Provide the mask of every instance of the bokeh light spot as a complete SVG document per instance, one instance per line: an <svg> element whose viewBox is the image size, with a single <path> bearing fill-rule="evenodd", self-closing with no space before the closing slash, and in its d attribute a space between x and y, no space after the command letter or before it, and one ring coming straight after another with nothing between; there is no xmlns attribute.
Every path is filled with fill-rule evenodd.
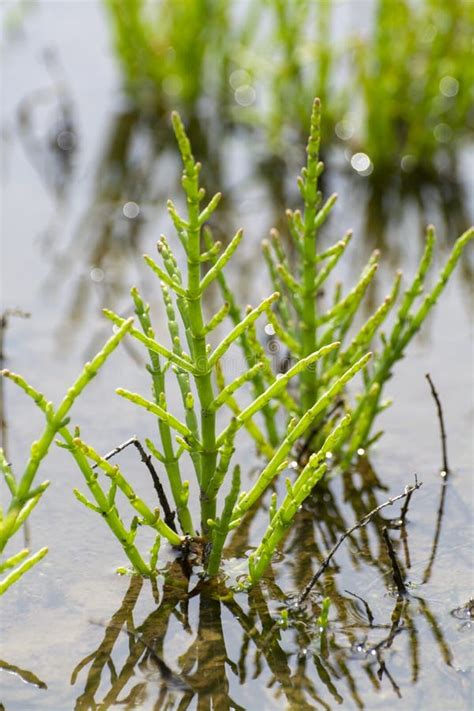
<svg viewBox="0 0 474 711"><path fill-rule="evenodd" d="M448 97L452 97L456 96L459 90L459 84L458 80L451 76L445 76L440 80L439 87L440 91L443 96Z"/></svg>
<svg viewBox="0 0 474 711"><path fill-rule="evenodd" d="M402 157L400 164L402 171L406 173L413 172L416 166L417 161L415 157L411 154L407 154Z"/></svg>
<svg viewBox="0 0 474 711"><path fill-rule="evenodd" d="M353 169L357 171L361 175L366 176L371 174L373 170L373 165L368 155L362 152L358 152L353 155L350 162Z"/></svg>
<svg viewBox="0 0 474 711"><path fill-rule="evenodd" d="M336 124L335 128L335 132L338 137L342 140L348 140L353 136L354 132L354 128L351 122L346 119L343 119Z"/></svg>
<svg viewBox="0 0 474 711"><path fill-rule="evenodd" d="M254 88L251 85L245 84L237 88L234 93L235 100L239 105L244 107L251 106L255 101L256 97L256 93Z"/></svg>
<svg viewBox="0 0 474 711"><path fill-rule="evenodd" d="M230 86L235 90L239 88L240 86L245 85L249 85L251 80L250 74L246 71L242 69L239 69L234 71L230 74L229 81Z"/></svg>
<svg viewBox="0 0 474 711"><path fill-rule="evenodd" d="M452 136L452 130L449 125L444 123L439 123L434 129L433 133L436 140L441 143L447 143L451 140Z"/></svg>
<svg viewBox="0 0 474 711"><path fill-rule="evenodd" d="M129 219L135 219L139 215L140 211L139 205L136 202L131 201L124 203L123 209L123 215Z"/></svg>
<svg viewBox="0 0 474 711"><path fill-rule="evenodd" d="M104 276L104 272L101 268L95 267L90 271L90 276L91 280L97 283L103 281L105 274Z"/></svg>
<svg viewBox="0 0 474 711"><path fill-rule="evenodd" d="M64 151L70 151L74 149L76 145L76 138L75 134L71 131L61 131L58 135L56 139L57 144L60 149Z"/></svg>

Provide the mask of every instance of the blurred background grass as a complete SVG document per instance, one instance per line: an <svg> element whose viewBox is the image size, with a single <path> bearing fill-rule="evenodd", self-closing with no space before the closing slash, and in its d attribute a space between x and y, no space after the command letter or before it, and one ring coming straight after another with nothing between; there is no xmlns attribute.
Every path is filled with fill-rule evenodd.
<svg viewBox="0 0 474 711"><path fill-rule="evenodd" d="M225 123L262 128L270 151L285 151L289 143L306 137L308 109L315 95L323 100L326 150L331 142L348 148L352 153L363 152L369 160L352 161L355 169L376 176L417 172L420 178L451 172L455 151L474 127L473 67L471 45L474 16L474 4L463 0L444 2L437 0L376 0L372 3L342 2L335 0L250 0L193 0L150 2L143 0L105 0L126 91L141 112L161 115L177 107L191 121L207 120L209 112ZM360 5L361 13L358 23L344 23L344 13Z"/></svg>

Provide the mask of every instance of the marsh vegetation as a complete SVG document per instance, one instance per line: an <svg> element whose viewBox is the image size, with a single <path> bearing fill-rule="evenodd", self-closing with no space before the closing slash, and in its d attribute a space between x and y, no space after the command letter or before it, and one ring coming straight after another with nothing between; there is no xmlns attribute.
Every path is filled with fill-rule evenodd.
<svg viewBox="0 0 474 711"><path fill-rule="evenodd" d="M1 335L2 522L0 526L2 615L2 700L5 708L253 709L376 708L417 708L420 692L431 708L468 709L471 601L469 554L471 438L469 284L473 266L468 201L472 101L468 39L472 10L466 3L368 1L355 8L334 2L107 2L72 9L44 4L6 14L4 135L6 214L2 233L23 236L6 240ZM70 21L95 38L85 57Z"/></svg>

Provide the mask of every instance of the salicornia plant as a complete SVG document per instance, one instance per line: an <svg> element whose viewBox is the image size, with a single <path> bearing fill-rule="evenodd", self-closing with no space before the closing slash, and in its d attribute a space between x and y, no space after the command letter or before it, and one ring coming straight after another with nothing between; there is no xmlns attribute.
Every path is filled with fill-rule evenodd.
<svg viewBox="0 0 474 711"><path fill-rule="evenodd" d="M162 235L157 245L162 265L147 255L144 259L159 280L169 333L168 346L155 337L149 306L135 287L131 290L137 325L108 310L105 314L119 330L102 352L107 355L125 333L143 345L148 353L152 398L119 387L117 394L156 417L159 441L145 440L149 455L142 453L148 465L152 457L166 473L177 517L176 522L156 483L164 515L141 499L119 467L108 460L113 453L103 456L71 430L63 418L96 366L90 364L57 411L18 376L12 376L46 413L47 425L43 438L48 446L57 432L78 464L94 501L75 491L78 501L102 516L122 546L136 573L152 575L156 569L161 538L178 547L199 536L205 572L210 576L218 574L227 536L260 501L293 459L303 439L308 457L299 457L300 468L295 480L287 478L285 499L279 504L275 490L271 499L269 525L248 563L248 578L252 584L260 580L298 510L328 469L329 462L342 454L349 460L356 450L373 442L372 424L383 406L379 398L393 366L437 299L474 231L470 230L458 240L433 289L415 306L432 258L435 230L428 228L426 249L414 279L402 297L394 325L374 357L368 350L397 297L402 275L397 274L390 294L366 322L353 333L351 327L365 293L376 272L378 253L372 255L357 284L344 295L339 286L330 305L318 297L349 243L350 233L334 246L321 252L317 236L336 199L332 195L323 205L317 182L323 168L319 158L320 130L320 103L314 100L307 163L298 181L304 204L303 211L288 211L289 230L296 247L296 263L289 261L277 232L263 250L277 291L242 314L225 277L225 269L244 236L240 229L224 249L205 225L220 204L219 192L203 205L205 193L199 182L200 171L179 115L173 114L172 121L183 163L182 185L186 197L187 215L181 215L170 200L168 210L186 257L186 269L183 273L168 240ZM240 467L231 465L238 433L245 429L267 461L248 491L241 491ZM275 374L271 361L257 336L256 321L263 315L290 355L287 372ZM24 484L12 487L16 503L6 518L6 531L12 531L34 476L30 472ZM225 361L236 342L244 352L245 369L227 384ZM224 296L224 304L208 319L203 306L205 293L217 281ZM154 541L147 561L141 554L135 537L142 526L153 530ZM361 377L361 391L352 407L346 400L346 386L358 373ZM167 392L174 381L182 401L181 415L169 409ZM229 316L234 325L216 345L216 330ZM238 390L248 385L253 398L245 407L238 403ZM125 523L119 507L125 503L136 512L129 526ZM190 491L199 493L199 520L190 504ZM99 481L99 471L111 481L106 491ZM182 475L191 468L194 472L194 483Z"/></svg>
<svg viewBox="0 0 474 711"><path fill-rule="evenodd" d="M5 369L1 374L19 385L35 402L45 415L46 425L39 439L31 445L30 453L22 476L18 481L0 448L0 468L10 494L10 502L5 512L0 508L0 554L4 551L9 541L22 527L38 503L50 483L46 481L34 487L34 481L41 463L48 453L51 444L58 433L67 434L68 414L75 401L99 370L105 361L114 350L131 325L130 319L117 332L91 362L86 364L82 371L57 408L40 393L33 388L20 376ZM46 555L49 548L45 547L29 557L29 549L24 549L3 559L0 563L0 572L11 570L0 582L0 595Z"/></svg>
<svg viewBox="0 0 474 711"><path fill-rule="evenodd" d="M60 437L58 444L70 450L83 476L95 503L90 501L78 490L74 489L75 497L87 507L100 514L121 544L135 570L144 575L150 575L156 566L161 538L165 537L172 545L179 545L183 539L161 517L158 509L152 510L137 496L132 486L126 481L117 467L113 466L79 439L79 430L70 431L68 413L74 402L132 326L133 318L124 321L98 354L88 363L57 409L42 394L27 383L23 377L7 370L2 371L3 375L15 382L35 403L45 415L46 427L40 439L32 445L30 458L22 478L17 484L9 467L3 466L4 475L13 497L8 510L2 520L0 528L0 542L2 549L30 514L49 482L32 489L33 480L41 460L45 457L56 434ZM149 563L145 561L134 543L138 528L141 523L148 525L155 533L155 539L151 549ZM47 549L42 550L26 562L3 581L1 591L10 585L46 553ZM119 513L116 496L119 490L134 511L141 515L133 518L128 527ZM97 466L102 469L111 482L106 491L98 480ZM23 552L6 560L2 567L11 567L27 555Z"/></svg>
<svg viewBox="0 0 474 711"><path fill-rule="evenodd" d="M375 348L374 339L395 303L400 289L401 273L396 274L390 293L358 330L350 330L367 289L376 273L379 255L377 251L372 254L357 283L345 294L337 284L333 299L329 301L322 290L327 291L327 281L348 247L352 235L350 231L338 242L327 249L320 249L319 233L338 197L334 193L323 203L318 187L318 179L324 166L319 160L320 134L320 101L316 99L313 105L307 153L307 163L298 180L303 203L303 210L287 211L289 235L295 247L293 263L286 255L282 240L276 230L272 231L271 240L263 242L263 252L274 287L282 294L268 315L274 336L288 352L289 361L303 359L316 350L336 341L337 345L315 363L313 368L303 369L299 375L298 391L287 408L290 416L305 414L336 383L343 373L370 348L375 353L364 373L362 387L353 406L345 402L345 411L352 413L352 422L331 452L343 450L348 462L358 449L367 448L381 433L373 434L373 427L376 417L386 405L380 401L384 385L390 377L395 362L402 358L406 347L418 330L444 288L466 245L474 236L473 227L459 237L433 288L425 294L420 303L416 303L425 288L425 278L432 261L436 234L432 225L427 228L425 249L414 278L401 297L393 325L387 333L380 333L380 346ZM334 404L331 397L313 421L310 449L318 450L334 425ZM237 307L230 312L237 324L242 317ZM244 342L242 346L247 359L251 351ZM227 297L229 288L221 281L222 288ZM275 377L267 368L264 372L271 379Z"/></svg>
<svg viewBox="0 0 474 711"><path fill-rule="evenodd" d="M203 310L203 296L214 280L222 280L223 271L244 235L240 229L223 251L219 243L213 243L209 233L204 235L205 224L217 207L221 196L217 193L205 207L201 206L205 193L199 182L200 164L195 161L183 126L177 114L173 114L173 124L184 166L182 182L187 201L187 216L179 215L173 203L169 202L168 209L187 258L186 276L182 274L168 241L162 236L157 244L164 266L160 266L150 257L145 255L145 261L159 278L165 307L171 343L169 348L157 341L151 324L149 309L136 288L131 290L140 329L131 327L130 334L147 347L152 384L153 401L119 387L118 394L157 416L161 446L146 439L147 448L166 470L182 533L192 537L197 533L188 504L190 482L181 478L182 456L189 455L199 489L200 507L199 531L208 543L205 567L210 575L218 572L224 543L229 530L239 525L242 516L257 502L278 473L285 467L294 444L306 431L321 409L321 401L307 413L291 422L281 442L266 439L255 417L259 412L268 413L270 404L287 400L284 395L290 381L336 348L338 343L328 343L296 362L284 375L262 379L261 374L267 364L262 349L250 347L256 342L254 325L259 316L271 313L271 306L279 299L276 291L241 318L213 350L208 337L236 305L228 299L213 317L206 321ZM247 428L270 459L250 492L240 492L240 469L234 466L229 492L219 515L217 501L229 471L237 434L241 428ZM247 356L253 351L253 362L248 364L248 370L226 385L222 363L228 351L238 339L247 345ZM169 369L175 373L183 404L184 418L180 419L168 410L166 392ZM337 384L323 396L331 399L368 360L368 353L340 374ZM257 384L253 401L241 410L233 394L250 380ZM217 417L227 405L235 415L222 430ZM77 447L105 468L105 463L84 443L74 440ZM301 473L301 491L310 492L311 469ZM118 326L124 320L108 310L105 314ZM274 548L272 539L266 548L268 560ZM326 451L323 447L319 456L324 459ZM205 273L202 266L211 264Z"/></svg>
<svg viewBox="0 0 474 711"><path fill-rule="evenodd" d="M244 3L233 0L196 0L192 2L147 2L143 0L103 0L108 13L127 92L145 114L151 109L156 115L175 105L215 131L216 122L207 120L209 116L231 117L234 122L257 125L264 130L273 148L288 150L287 134L305 136L307 106L316 94L325 101L326 144L343 140L352 155L362 150L370 158L375 177L386 180L388 173L418 170L419 179L436 170L435 156L448 152L453 162L451 147L472 130L473 105L470 60L473 5L462 0L443 3L433 0L376 0L367 4L361 21L352 23L348 32L340 29L343 10L335 0L299 1L260 0Z"/></svg>

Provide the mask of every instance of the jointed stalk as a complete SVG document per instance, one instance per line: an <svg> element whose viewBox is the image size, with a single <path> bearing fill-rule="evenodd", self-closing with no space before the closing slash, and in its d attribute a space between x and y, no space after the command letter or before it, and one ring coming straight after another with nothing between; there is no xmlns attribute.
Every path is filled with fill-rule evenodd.
<svg viewBox="0 0 474 711"><path fill-rule="evenodd" d="M378 413L383 384L388 380L395 362L402 358L406 347L415 334L434 305L445 287L467 243L474 238L474 228L470 228L458 238L445 265L442 269L435 285L414 314L410 313L412 305L423 289L425 275L431 262L435 238L434 228L430 226L427 230L427 240L424 254L412 283L405 293L391 334L387 341L381 354L376 361L374 371L371 377L364 396L359 402L354 412L354 419L363 418L364 427L357 430L352 437L347 452L347 457L352 456L357 449L366 445L375 418Z"/></svg>
<svg viewBox="0 0 474 711"><path fill-rule="evenodd" d="M6 515L0 525L0 552L3 551L9 539L16 529L17 520L29 500L31 487L41 462L46 455L56 434L67 421L67 415L75 400L97 373L105 361L116 348L124 336L131 328L134 319L127 319L91 362L86 364L78 378L69 390L56 410L54 410L51 402L44 406L46 417L46 426L39 440L32 444L29 458L23 475L17 485ZM28 386L22 379L6 370L1 374L15 381L28 393Z"/></svg>
<svg viewBox="0 0 474 711"><path fill-rule="evenodd" d="M120 517L113 497L107 495L97 481L97 475L91 467L84 452L79 447L67 428L63 428L60 434L68 446L74 459L85 479L86 483L96 502L97 506L88 503L86 505L99 513L120 543L126 555L137 572L148 577L153 572L143 559L134 542L134 533L126 528ZM83 503L85 497L76 497Z"/></svg>
<svg viewBox="0 0 474 711"><path fill-rule="evenodd" d="M23 560L29 552L28 550L21 551L21 562L16 569L11 572L4 578L0 582L0 596L4 594L8 588L12 586L16 582L29 570L39 562L48 552L48 547L44 547L25 560ZM13 565L15 565L18 561L18 554L15 561Z"/></svg>
<svg viewBox="0 0 474 711"><path fill-rule="evenodd" d="M402 297L390 335L382 338L382 347L369 365L374 340L398 296L400 273L396 277L388 297L347 340L360 305L377 271L378 252L374 251L355 285L343 295L341 285L335 288L333 301L325 304L322 292L351 240L351 232L327 250L318 253L318 232L336 202L335 194L322 204L317 182L324 165L319 160L320 130L320 103L314 100L306 165L298 181L305 209L287 212L289 230L296 247L297 262L295 270L275 230L264 244L264 254L276 291L254 308L240 311L223 273L243 237L240 229L224 250L203 227L220 203L219 192L203 207L204 190L199 186L200 164L195 161L181 119L174 113L172 119L184 167L182 181L187 203L187 218L181 217L173 203L168 203L169 213L186 256L187 274L182 274L176 258L164 235L157 244L163 267L147 256L145 260L159 279L172 347L165 347L155 338L147 306L136 289L131 290L141 330L109 310L105 314L120 328L73 385L57 409L20 377L5 371L38 405L46 417L46 429L33 447L23 476L18 482L0 451L0 467L12 500L4 517L0 510L0 552L36 506L50 482L32 486L37 470L57 432L63 439L82 472L92 500L76 489L76 498L89 509L101 515L121 545L136 572L152 576L157 566L161 538L178 547L185 539L176 533L164 490L160 499L168 516L165 520L139 496L121 471L80 439L79 432L69 432L67 415L73 403L126 332L147 347L153 392L152 400L119 387L116 393L156 416L161 444L146 440L149 451L166 470L183 534L195 537L196 533L188 503L191 483L180 474L189 453L200 493L200 527L205 546L204 567L209 576L218 574L227 535L262 498L272 482L286 469L295 447L304 437L309 459L294 483L288 480L286 497L278 508L275 492L270 507L270 524L248 565L251 584L260 580L301 505L325 473L329 459L348 463L358 448L368 446L377 436L370 433L376 416L385 406L380 397L393 367L439 297L465 247L474 235L472 228L459 238L433 289L415 309L413 304L421 293L432 260L435 238L433 227L428 229L426 247L414 280ZM227 484L239 431L245 427L268 460L248 492L240 492L240 468L234 467L229 491L220 516L216 516L218 495ZM266 314L275 339L284 345L290 359L286 372L275 374L270 358L257 337L256 320ZM23 550L0 563L0 571L15 568L0 584L0 593L44 554L42 550L27 560ZM224 376L224 358L235 342L241 343L248 367L226 384ZM226 300L213 316L204 318L203 293L216 280ZM166 394L169 374L176 376L185 416L169 411ZM136 535L142 525L153 529L154 539L147 563L136 545ZM229 316L234 325L212 350L207 338ZM362 389L352 410L345 388L358 372ZM136 513L128 526L120 516L117 495ZM217 436L216 417L226 406L234 415ZM276 411L287 413L286 434L280 439L276 428ZM253 397L245 407L238 403L238 391L248 385ZM108 490L103 489L98 470L108 478ZM345 413L336 426L341 406ZM299 382L299 391L289 384ZM316 303L321 291L321 307Z"/></svg>
<svg viewBox="0 0 474 711"><path fill-rule="evenodd" d="M209 482L215 472L217 455L216 438L216 416L212 406L215 396L212 383L212 367L209 362L206 340L206 331L201 302L202 291L201 282L201 227L208 214L200 216L200 204L205 192L199 188L199 177L200 165L194 161L189 143L179 116L175 112L172 117L173 125L184 165L183 184L187 197L188 221L186 232L187 236L187 257L188 279L186 297L192 346L192 355L196 370L195 379L201 410L201 479L200 483L201 493L201 526L204 534L208 531L207 519L214 519L216 502L205 494Z"/></svg>
<svg viewBox="0 0 474 711"><path fill-rule="evenodd" d="M300 238L302 242L302 294L303 316L301 327L301 355L305 357L316 350L317 337L316 332L316 300L317 292L315 286L315 281L317 273L316 254L316 229L315 222L318 198L317 189L317 179L322 167L319 163L320 129L320 102L317 98L313 104L310 133L307 149L307 164L299 181L299 185L304 201L304 230ZM316 400L317 388L317 370L309 370L302 373L301 378L301 393L303 410L308 410Z"/></svg>
<svg viewBox="0 0 474 711"><path fill-rule="evenodd" d="M343 388L352 377L367 364L372 354L368 353L342 375L331 387L327 392L323 394L313 406L301 417L299 421L288 429L286 437L270 461L262 471L255 483L249 492L242 494L233 512L232 520L234 521L242 517L260 498L271 482L286 465L286 459L295 444L305 433L317 417Z"/></svg>
<svg viewBox="0 0 474 711"><path fill-rule="evenodd" d="M226 281L224 273L221 271L216 278L228 308L229 315L235 327L239 324L243 318L240 308L236 304L234 296ZM267 405L262 409L262 414L267 432L269 441L271 446L276 446L279 440L275 418L275 412L271 405ZM249 337L252 332L250 329L240 334L239 339L248 367L252 367L255 363L255 358L258 362L263 360L253 347ZM260 395L265 391L265 381L263 376L256 372L253 378L253 391L256 397ZM210 255L213 245L212 238L209 230L204 229L204 238ZM216 261L215 257L211 257L211 260L215 265ZM259 343L257 345L263 350Z"/></svg>
<svg viewBox="0 0 474 711"><path fill-rule="evenodd" d="M173 496L177 509L178 518L184 533L188 535L195 535L191 516L187 504L183 504L181 495L182 483L178 460L175 454L170 425L158 416L158 427L165 459L164 462ZM165 392L165 378L158 353L148 348L150 363L149 370L152 378L154 399L158 406L161 394ZM149 307L145 305L139 294L137 289L132 289L132 295L135 305L135 311L146 336L154 338L149 315Z"/></svg>

